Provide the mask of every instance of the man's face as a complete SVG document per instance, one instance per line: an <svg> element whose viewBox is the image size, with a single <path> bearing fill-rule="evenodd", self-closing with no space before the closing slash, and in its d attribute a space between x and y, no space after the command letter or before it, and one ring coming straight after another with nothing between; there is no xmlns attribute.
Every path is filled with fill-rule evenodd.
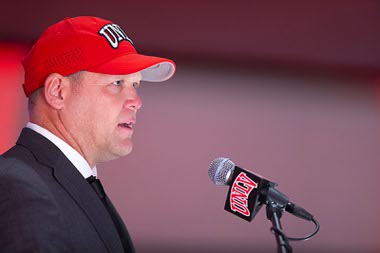
<svg viewBox="0 0 380 253"><path fill-rule="evenodd" d="M136 115L137 111L141 106L141 100L137 93L136 88L139 85L141 78L140 72L128 75L109 75L89 72L85 72L80 76L78 84L72 83L70 87L70 91L65 99L65 105L61 113L61 117L62 123L70 135L79 146L86 159L91 163L96 163L110 160L127 155L131 152L133 145L131 139L133 132L133 125L136 121Z"/></svg>

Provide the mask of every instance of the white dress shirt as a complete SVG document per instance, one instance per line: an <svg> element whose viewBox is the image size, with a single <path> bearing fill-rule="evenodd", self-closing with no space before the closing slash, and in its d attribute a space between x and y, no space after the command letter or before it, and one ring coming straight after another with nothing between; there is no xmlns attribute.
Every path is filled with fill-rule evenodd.
<svg viewBox="0 0 380 253"><path fill-rule="evenodd" d="M64 141L49 131L42 127L36 124L29 122L28 122L26 126L26 127L31 129L47 138L48 139L57 146L70 161L77 169L83 176L85 178L87 178L93 175L93 176L97 177L97 170L96 166L92 168L90 167L88 163L81 154Z"/></svg>

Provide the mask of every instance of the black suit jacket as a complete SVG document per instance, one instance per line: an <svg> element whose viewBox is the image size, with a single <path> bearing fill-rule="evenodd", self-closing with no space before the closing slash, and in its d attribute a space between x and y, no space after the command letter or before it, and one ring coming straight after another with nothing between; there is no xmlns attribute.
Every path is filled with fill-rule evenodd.
<svg viewBox="0 0 380 253"><path fill-rule="evenodd" d="M121 218L117 216L120 223L117 230L107 210L91 186L75 167L53 143L41 135L30 129L24 128L15 146L0 157L0 252L77 252L83 253L88 252L111 253L134 252L133 244Z"/></svg>

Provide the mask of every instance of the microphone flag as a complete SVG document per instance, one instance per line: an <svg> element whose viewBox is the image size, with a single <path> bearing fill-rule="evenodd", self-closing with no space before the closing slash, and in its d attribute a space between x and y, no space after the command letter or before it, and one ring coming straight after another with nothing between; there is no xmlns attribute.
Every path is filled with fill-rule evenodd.
<svg viewBox="0 0 380 253"><path fill-rule="evenodd" d="M259 194L264 192L271 187L275 187L277 184L269 181L264 178L254 174L237 166L235 166L233 174L231 178L229 192L226 200L224 209L229 212L232 213L245 220L251 222L264 204L266 203L266 197Z"/></svg>

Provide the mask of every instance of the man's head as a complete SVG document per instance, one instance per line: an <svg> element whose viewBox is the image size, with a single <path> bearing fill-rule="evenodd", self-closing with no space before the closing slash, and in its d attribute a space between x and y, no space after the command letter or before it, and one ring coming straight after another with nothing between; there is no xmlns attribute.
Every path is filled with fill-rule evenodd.
<svg viewBox="0 0 380 253"><path fill-rule="evenodd" d="M85 157L92 167L99 162L105 161L126 155L132 150L131 138L137 111L141 106L141 101L136 89L141 81L153 81L160 82L168 79L175 73L175 66L173 62L167 59L141 55L137 54L128 36L122 31L120 27L108 21L93 17L79 17L70 19L66 19L48 28L36 43L23 62L25 70L25 78L24 91L30 99L29 104L31 121L44 127L64 140Z"/></svg>

